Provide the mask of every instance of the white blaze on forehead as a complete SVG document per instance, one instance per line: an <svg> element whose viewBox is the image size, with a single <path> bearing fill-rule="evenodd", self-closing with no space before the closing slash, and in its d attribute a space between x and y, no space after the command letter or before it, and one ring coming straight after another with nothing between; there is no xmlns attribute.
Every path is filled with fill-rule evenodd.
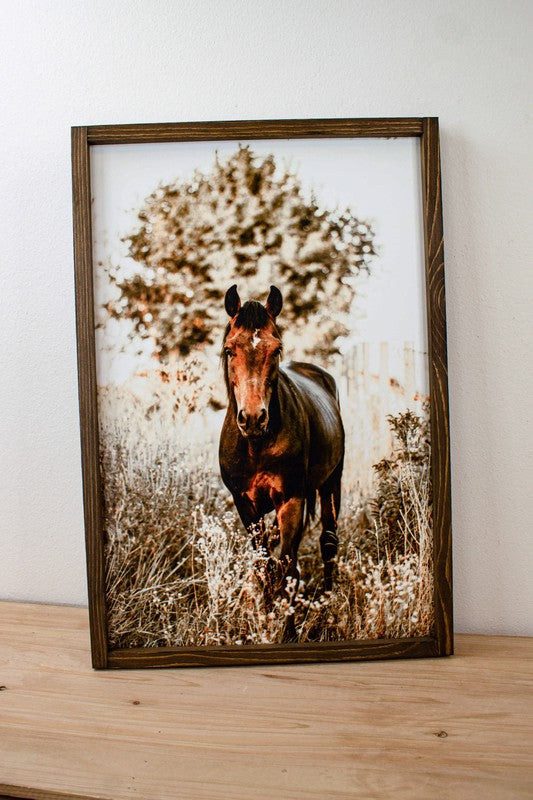
<svg viewBox="0 0 533 800"><path fill-rule="evenodd" d="M260 342L261 340L259 334L260 334L260 330L255 328L254 333L252 340L252 345L254 349L255 349Z"/></svg>

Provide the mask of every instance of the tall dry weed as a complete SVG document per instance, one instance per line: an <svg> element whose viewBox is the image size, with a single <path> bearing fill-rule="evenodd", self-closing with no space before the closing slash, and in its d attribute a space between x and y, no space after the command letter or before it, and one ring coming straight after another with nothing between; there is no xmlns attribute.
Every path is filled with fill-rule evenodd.
<svg viewBox="0 0 533 800"><path fill-rule="evenodd" d="M280 642L288 613L294 613L299 642L428 635L433 622L431 490L429 478L429 443L426 419L411 414L390 418L396 445L391 457L377 465L376 495L363 499L354 487L344 486L335 584L332 593L323 595L318 523L305 534L299 552L301 584L289 587L289 599L278 599L272 608L265 606L263 587L268 556L262 551L255 551L220 480L216 463L218 415L191 413L191 402L175 406L173 388L159 389L156 408L152 398L140 398L122 388L100 391L101 463L105 489L106 579L110 642L113 647L248 644Z"/></svg>

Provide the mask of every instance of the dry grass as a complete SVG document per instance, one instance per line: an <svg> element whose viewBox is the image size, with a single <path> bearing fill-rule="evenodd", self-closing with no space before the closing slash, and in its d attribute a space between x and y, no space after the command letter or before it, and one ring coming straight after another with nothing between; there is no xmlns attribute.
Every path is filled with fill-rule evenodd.
<svg viewBox="0 0 533 800"><path fill-rule="evenodd" d="M102 421L102 468L105 479L107 547L107 594L110 642L114 647L239 644L280 642L287 614L294 612L299 642L362 638L402 637L428 634L432 624L431 512L428 457L429 449L406 452L396 430L398 448L388 467L381 465L376 496L364 501L350 485L345 486L339 530L340 543L334 588L329 596L322 595L322 568L316 523L304 536L299 554L301 586L291 586L290 599L277 600L273 609L266 609L263 594L267 555L254 551L217 473L215 413L190 412L195 405L193 388L186 404L176 407L172 385L159 391L156 403L135 397L124 389L107 388L100 391L100 417ZM420 438L424 422L411 417L411 436ZM396 515L383 518L393 495Z"/></svg>

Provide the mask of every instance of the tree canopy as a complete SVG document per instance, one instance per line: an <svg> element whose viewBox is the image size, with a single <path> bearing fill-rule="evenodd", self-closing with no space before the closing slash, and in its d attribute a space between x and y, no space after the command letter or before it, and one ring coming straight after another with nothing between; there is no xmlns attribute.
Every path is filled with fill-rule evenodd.
<svg viewBox="0 0 533 800"><path fill-rule="evenodd" d="M367 270L374 251L372 226L354 216L351 210L324 209L313 194L305 191L297 175L286 168L280 171L273 156L257 157L249 147L239 145L235 153L224 161L217 157L210 173L195 172L192 178L160 186L147 198L138 215L139 227L125 238L129 255L139 266L126 278L118 269L110 273L119 294L106 308L113 318L132 320L133 335L152 339L155 356L164 363L195 351L218 347L227 318L222 298L229 285L237 282L241 298L264 299L272 283L282 290L284 302L282 322L290 352L291 342L300 354L312 354L324 360L337 350L337 339L349 332L348 316L355 293L355 281L361 270Z"/></svg>

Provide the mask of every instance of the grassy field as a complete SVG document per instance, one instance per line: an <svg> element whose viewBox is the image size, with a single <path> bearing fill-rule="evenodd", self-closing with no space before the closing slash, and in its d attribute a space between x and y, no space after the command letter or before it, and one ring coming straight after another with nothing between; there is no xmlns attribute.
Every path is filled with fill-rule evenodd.
<svg viewBox="0 0 533 800"><path fill-rule="evenodd" d="M323 596L318 523L305 532L299 554L301 585L291 587L290 598L276 601L273 609L266 609L263 594L267 556L254 551L218 474L217 445L222 412L198 411L194 385L162 384L149 400L125 387L103 387L99 393L101 428L101 466L104 479L107 568L107 598L111 646L117 647L240 644L280 642L287 614L294 613L299 642L427 635L432 627L431 496L429 477L429 445L426 420L409 412L390 419L395 441L394 452L376 466L373 492L367 497L361 496L357 474L344 475L342 509L339 524L339 548L333 592Z"/></svg>

